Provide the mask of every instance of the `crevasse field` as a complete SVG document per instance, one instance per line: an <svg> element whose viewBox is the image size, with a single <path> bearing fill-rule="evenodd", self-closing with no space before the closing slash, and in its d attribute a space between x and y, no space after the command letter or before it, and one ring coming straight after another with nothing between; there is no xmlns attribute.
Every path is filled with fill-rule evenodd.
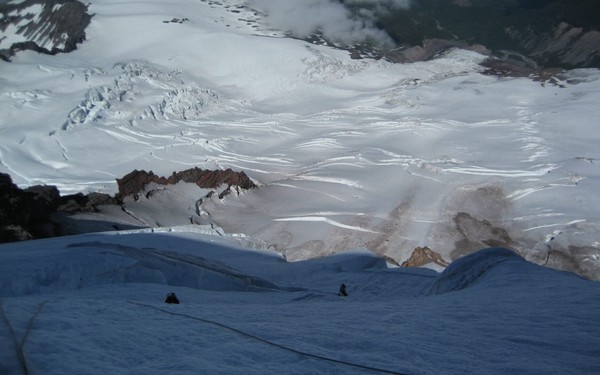
<svg viewBox="0 0 600 375"><path fill-rule="evenodd" d="M444 270L391 268L378 254L402 263L416 246L429 246L449 261L464 255L464 239L488 238L503 228L520 254L536 261L548 250L587 249L577 265L593 276L600 265L599 140L595 127L600 116L600 71L592 69L568 71L556 85L523 78L501 78L481 74L484 56L455 49L432 61L400 65L372 59L352 60L349 52L290 38L242 0L203 1L198 0L159 1L91 0L89 10L94 15L85 40L73 53L50 56L21 51L10 63L0 62L0 172L8 173L20 187L51 183L65 193L101 191L112 194L117 191L116 179L137 168L163 175L193 167L244 170L261 188L204 202L214 226L181 226L171 211L163 228L68 237L0 246L0 374L319 374L384 373L411 374L600 374L600 284L531 263L506 250L492 249L461 258ZM167 292L177 292L181 305L162 303ZM348 285L349 297L336 296L340 283Z"/></svg>

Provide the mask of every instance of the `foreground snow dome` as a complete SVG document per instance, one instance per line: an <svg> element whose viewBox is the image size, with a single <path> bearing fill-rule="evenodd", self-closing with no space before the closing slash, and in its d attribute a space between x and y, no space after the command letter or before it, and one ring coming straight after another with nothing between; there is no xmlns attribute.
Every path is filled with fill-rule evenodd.
<svg viewBox="0 0 600 375"><path fill-rule="evenodd" d="M600 369L600 326L597 312L600 307L600 284L569 273L538 266L503 248L484 249L455 261L442 274L429 269L389 267L385 260L364 248L308 261L286 262L279 254L245 238L215 233L209 227L196 225L165 230L116 232L63 237L0 246L0 369L3 374L199 374L311 374L334 373L354 374L375 373L400 374L526 374L555 373L596 374ZM164 303L172 292L180 303ZM346 285L347 296L337 295L341 284Z"/></svg>

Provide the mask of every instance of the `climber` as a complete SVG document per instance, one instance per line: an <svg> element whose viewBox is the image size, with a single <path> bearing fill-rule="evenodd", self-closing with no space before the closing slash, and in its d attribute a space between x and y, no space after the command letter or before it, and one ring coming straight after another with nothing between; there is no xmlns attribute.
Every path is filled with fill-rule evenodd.
<svg viewBox="0 0 600 375"><path fill-rule="evenodd" d="M174 292L170 292L172 293L168 293L165 300L165 303L172 304L179 304L180 302Z"/></svg>

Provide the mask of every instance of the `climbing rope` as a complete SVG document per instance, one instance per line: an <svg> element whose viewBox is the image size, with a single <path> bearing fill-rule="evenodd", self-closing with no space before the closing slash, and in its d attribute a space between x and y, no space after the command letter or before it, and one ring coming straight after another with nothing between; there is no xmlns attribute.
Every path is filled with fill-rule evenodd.
<svg viewBox="0 0 600 375"><path fill-rule="evenodd" d="M11 333L17 353L17 358L20 365L22 371L24 375L28 375L29 373L27 362L24 352L24 346L26 343L30 332L33 326L35 320L41 311L42 311L43 307L48 301L44 301L39 304L36 311L32 317L29 321L26 331L23 337L19 343L16 333L12 325L8 319L6 315L4 310L3 299L0 299L0 314L3 320L8 327Z"/></svg>
<svg viewBox="0 0 600 375"><path fill-rule="evenodd" d="M23 374L28 375L28 371L24 355L21 349L15 332L13 327L8 319L5 314L3 305L3 301L4 300L0 299L0 314L8 327L12 336L13 340L17 353L17 358L21 368Z"/></svg>
<svg viewBox="0 0 600 375"><path fill-rule="evenodd" d="M233 332L240 335L263 343L277 348L303 356L320 360L344 365L374 372L398 375L406 375L405 373L374 367L357 364L345 361L327 357L302 351L279 344L253 335L227 325L214 321L182 313L175 312L167 310L151 305L134 301L127 301L128 303L149 308L166 313L171 315L183 317L214 325Z"/></svg>

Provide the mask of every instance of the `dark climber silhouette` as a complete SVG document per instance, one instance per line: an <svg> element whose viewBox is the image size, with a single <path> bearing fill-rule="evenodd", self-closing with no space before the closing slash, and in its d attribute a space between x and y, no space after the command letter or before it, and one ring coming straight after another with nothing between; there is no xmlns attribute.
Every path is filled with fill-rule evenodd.
<svg viewBox="0 0 600 375"><path fill-rule="evenodd" d="M165 298L165 303L172 304L179 304L180 302L174 292L170 292L172 293L168 293L166 299Z"/></svg>

